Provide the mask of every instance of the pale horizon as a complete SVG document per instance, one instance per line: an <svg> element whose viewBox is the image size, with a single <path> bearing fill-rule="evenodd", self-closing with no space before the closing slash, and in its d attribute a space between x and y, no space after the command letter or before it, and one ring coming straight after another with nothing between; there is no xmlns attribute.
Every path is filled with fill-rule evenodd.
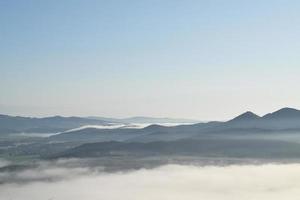
<svg viewBox="0 0 300 200"><path fill-rule="evenodd" d="M300 110L300 109L294 107L286 106L285 107L281 107L271 111L264 113L258 113L251 110L247 110L243 111L242 112L225 119L200 119L189 117L178 117L160 116L156 116L142 115L122 116L117 117L115 116L95 115L63 115L59 114L47 115L28 115L16 114L4 113L0 113L0 115L18 116L21 117L35 117L39 118L48 117L58 116L67 117L84 117L82 118L89 117L98 117L109 118L122 119L138 117L160 118L167 118L180 119L193 120L197 120L200 122L220 121L225 121L230 120L238 116L247 112L251 112L261 117L268 114L275 112L281 109L288 108L297 109L295 110Z"/></svg>

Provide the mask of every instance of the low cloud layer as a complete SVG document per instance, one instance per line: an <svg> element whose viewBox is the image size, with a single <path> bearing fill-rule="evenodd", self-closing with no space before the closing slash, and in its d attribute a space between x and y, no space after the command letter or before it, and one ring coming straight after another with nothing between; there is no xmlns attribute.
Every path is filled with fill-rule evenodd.
<svg viewBox="0 0 300 200"><path fill-rule="evenodd" d="M104 129L109 129L126 128L124 129L129 128L133 129L133 128L137 129L141 129L151 125L153 125L153 123L134 123L123 124L119 124L115 123L117 124L103 125L87 125L65 131L63 132L69 132L81 130L89 128ZM155 124L163 126L167 126L169 127L181 125L189 125L194 123L154 123Z"/></svg>
<svg viewBox="0 0 300 200"><path fill-rule="evenodd" d="M164 200L168 199L177 200L196 200L200 199L219 200L267 200L297 199L300 194L300 164L269 164L267 165L240 165L220 167L207 166L207 167L172 165L168 165L153 169L145 169L128 172L108 173L91 171L86 168L72 168L72 169L60 167L50 168L40 168L33 170L24 171L17 175L21 178L35 177L38 181L23 183L9 183L0 185L0 199L7 200L64 200L68 199L77 200L121 200ZM39 180L38 177L49 178L54 176L60 178L53 181Z"/></svg>

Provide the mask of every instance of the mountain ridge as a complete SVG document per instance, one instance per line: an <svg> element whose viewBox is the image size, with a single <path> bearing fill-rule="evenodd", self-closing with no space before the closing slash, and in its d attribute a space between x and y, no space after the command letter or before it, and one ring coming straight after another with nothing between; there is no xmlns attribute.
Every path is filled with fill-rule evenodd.
<svg viewBox="0 0 300 200"><path fill-rule="evenodd" d="M121 123L196 123L200 122L199 120L191 119L178 118L162 117L155 117L137 116L125 118L111 118L92 116L90 116L86 118L93 119L107 120L109 121Z"/></svg>
<svg viewBox="0 0 300 200"><path fill-rule="evenodd" d="M153 131L168 132L176 131L187 132L195 131L195 132L219 131L231 129L247 129L254 128L270 130L286 130L291 129L295 130L300 129L300 110L286 107L265 115L261 117L250 111L248 111L226 122L213 122L197 123L190 125L184 125L172 127L156 126L151 126L147 128ZM0 115L0 133L15 132L58 132L80 127L86 125L107 125L113 122L96 119L77 117L68 117L56 116L40 118L15 116L4 115ZM170 118L157 118L160 119L172 119ZM132 119L131 117L126 119ZM150 124L156 124L155 122Z"/></svg>
<svg viewBox="0 0 300 200"><path fill-rule="evenodd" d="M299 117L300 119L300 110L292 108L286 107L284 108L282 108L274 112L270 113L267 114L262 117L263 118L267 119L282 118L284 117L289 118L296 118L294 117L298 118Z"/></svg>
<svg viewBox="0 0 300 200"><path fill-rule="evenodd" d="M71 129L86 125L105 125L110 123L105 121L90 119L78 117L69 117L55 116L38 118L34 117L8 116L10 115L0 115L0 133L10 134L11 133L37 133L35 132L44 133L49 133L65 131Z"/></svg>
<svg viewBox="0 0 300 200"><path fill-rule="evenodd" d="M277 115L280 116L273 119L268 119L259 116L249 111L246 112L226 122L216 122L200 123L170 127L158 125L151 125L142 129L137 130L131 129L125 131L134 132L125 140L143 142L166 140L173 140L196 137L206 135L234 134L267 133L277 132L277 133L281 132L300 131L300 111L293 109L293 116L297 116L299 111L299 118L293 117L293 121L289 116L289 110L284 109L285 112L280 111L280 110L273 112ZM117 134L122 138L124 131L123 129L115 129L114 131L108 130L92 130L94 139L99 136L99 139L103 138L102 134L105 134L105 141L115 140ZM89 131L79 131L53 136L52 139L64 139L68 140L69 139L76 140L77 136L83 138L88 138ZM113 132L115 136L110 138L108 133L110 133ZM283 117L277 114L284 113ZM272 118L273 114L269 115ZM94 133L100 133L98 135Z"/></svg>
<svg viewBox="0 0 300 200"><path fill-rule="evenodd" d="M251 120L255 120L260 118L260 116L259 116L254 113L250 111L248 111L228 121L238 121Z"/></svg>

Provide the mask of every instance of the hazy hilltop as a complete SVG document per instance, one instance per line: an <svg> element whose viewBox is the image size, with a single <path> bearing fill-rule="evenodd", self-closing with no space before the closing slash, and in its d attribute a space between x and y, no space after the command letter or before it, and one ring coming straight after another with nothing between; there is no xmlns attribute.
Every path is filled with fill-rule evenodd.
<svg viewBox="0 0 300 200"><path fill-rule="evenodd" d="M255 134L257 133L261 134L300 131L300 111L295 109L288 108L284 108L272 113L271 113L261 117L249 111L238 116L226 122L217 122L200 123L170 127L159 125L152 125L142 129L125 129L121 128L115 129L102 129L90 128L67 132L69 133L63 133L50 138L54 140L65 141L75 141L79 140L90 141L94 140L105 141L132 141L139 142L162 141L172 141L182 139L200 138L204 136L214 135L243 134Z"/></svg>
<svg viewBox="0 0 300 200"><path fill-rule="evenodd" d="M77 128L81 126L88 125L107 125L110 123L103 120L89 119L77 117L65 117L57 116L41 118L23 117L18 116L0 115L0 133L6 134L13 133L22 133L20 132L29 133L35 132L38 133L49 133L65 131L71 129Z"/></svg>
<svg viewBox="0 0 300 200"><path fill-rule="evenodd" d="M16 146L16 149L10 147L6 153L13 154L19 152L29 154L38 154L43 156L58 157L105 156L136 155L140 156L153 155L181 155L224 156L237 157L241 156L254 157L295 157L300 156L300 141L298 138L300 131L300 111L292 108L283 108L279 110L262 116L260 116L248 111L230 120L223 122L214 121L205 123L188 124L173 126L165 126L153 124L144 128L130 128L123 126L116 128L111 128L110 125L114 122L96 119L73 117L63 117L57 116L53 117L41 118L14 117L2 115L0 117L0 125L2 131L20 132L47 131L59 131L70 130L40 140L36 143L29 140L29 145ZM98 128L84 127L80 129L73 129L78 127L92 124L108 126L105 128Z"/></svg>
<svg viewBox="0 0 300 200"><path fill-rule="evenodd" d="M299 110L292 108L283 108L279 110L265 115L261 117L249 111L229 121L228 122L229 125L236 128L258 128L272 130L287 130L300 129L300 110Z"/></svg>
<svg viewBox="0 0 300 200"><path fill-rule="evenodd" d="M24 117L18 116L0 115L0 133L4 134L15 133L48 133L63 132L68 130L90 125L109 126L116 124L124 125L133 123L149 124L153 124L168 123L172 124L191 123L195 123L199 121L194 120L184 119L164 118L142 117L135 117L120 119L100 117L89 117L85 118L81 117L67 117L57 116L40 118Z"/></svg>
<svg viewBox="0 0 300 200"><path fill-rule="evenodd" d="M88 157L123 156L152 156L156 155L181 156L227 157L246 158L284 159L297 158L300 156L300 142L299 138L300 128L300 111L292 108L284 108L261 117L249 111L242 114L226 122L216 122L202 123L169 127L157 125L152 125L142 129L121 129L107 130L87 129L58 135L50 137L51 140L70 141L84 141L88 143L68 150L56 155L58 157Z"/></svg>
<svg viewBox="0 0 300 200"><path fill-rule="evenodd" d="M262 116L259 116L252 112L248 111L226 122L216 122L200 123L196 120L185 119L167 118L139 117L124 118L122 119L99 117L90 117L86 118L78 117L65 117L57 116L41 118L24 117L16 116L0 115L0 133L18 133L22 132L27 133L35 132L44 133L62 132L68 130L90 125L96 125L109 126L113 124L132 124L136 123L153 124L192 124L190 125L172 127L168 127L158 131L165 132L182 132L181 135L188 134L192 131L197 133L210 132L235 131L239 129L250 131L250 129L257 129L269 131L290 130L296 130L300 129L300 111L292 108L283 108L279 110ZM103 130L98 130L99 132L103 132ZM164 126L158 126L161 128ZM121 132L123 130L117 130Z"/></svg>
<svg viewBox="0 0 300 200"><path fill-rule="evenodd" d="M296 159L300 157L300 111L292 108L283 108L279 110L262 116L260 116L248 111L234 118L224 122L215 121L204 123L186 124L174 126L165 126L153 124L144 128L129 128L124 126L116 128L92 128L91 127L72 130L68 129L75 127L94 124L107 125L107 127L113 122L88 118L68 117L31 118L2 116L0 118L2 128L14 128L15 131L30 131L40 129L45 130L70 130L49 137L19 140L10 139L1 143L3 147L1 151L2 155L17 156L32 156L46 159L50 158L53 159L67 157L92 158L103 159L108 162L107 165L111 167L111 162L117 162L113 165L120 167L119 160L128 160L127 164L121 163L122 166L132 167L131 162L139 159L143 167L144 159L151 157L158 157L158 162L161 156L184 157L230 158L273 159Z"/></svg>
<svg viewBox="0 0 300 200"><path fill-rule="evenodd" d="M102 117L90 116L89 119L95 119L108 121L122 123L145 123L149 124L160 123L196 123L200 122L199 120L189 119L175 118L171 118L163 117L165 118L152 117L138 116L126 118L110 118Z"/></svg>

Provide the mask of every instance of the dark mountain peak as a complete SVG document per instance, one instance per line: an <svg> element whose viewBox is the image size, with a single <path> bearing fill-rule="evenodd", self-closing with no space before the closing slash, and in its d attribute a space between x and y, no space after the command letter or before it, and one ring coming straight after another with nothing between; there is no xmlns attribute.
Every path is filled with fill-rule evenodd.
<svg viewBox="0 0 300 200"><path fill-rule="evenodd" d="M46 117L40 118L43 119L51 119L60 120L66 118L58 115L55 116Z"/></svg>
<svg viewBox="0 0 300 200"><path fill-rule="evenodd" d="M300 110L299 110L292 108L286 107L284 108L283 108L279 110L274 112L275 113L289 113L287 114L295 113L299 113L300 111Z"/></svg>
<svg viewBox="0 0 300 200"><path fill-rule="evenodd" d="M229 121L242 121L255 120L260 118L261 117L252 112L248 111L238 116L231 120Z"/></svg>
<svg viewBox="0 0 300 200"><path fill-rule="evenodd" d="M275 119L288 118L286 119L293 118L300 118L300 110L294 109L295 108L290 108L286 107L272 113L266 114L268 115L263 116L263 118L268 119Z"/></svg>
<svg viewBox="0 0 300 200"><path fill-rule="evenodd" d="M147 130L158 130L166 127L164 126L162 126L157 124L153 124L148 126L142 129Z"/></svg>

